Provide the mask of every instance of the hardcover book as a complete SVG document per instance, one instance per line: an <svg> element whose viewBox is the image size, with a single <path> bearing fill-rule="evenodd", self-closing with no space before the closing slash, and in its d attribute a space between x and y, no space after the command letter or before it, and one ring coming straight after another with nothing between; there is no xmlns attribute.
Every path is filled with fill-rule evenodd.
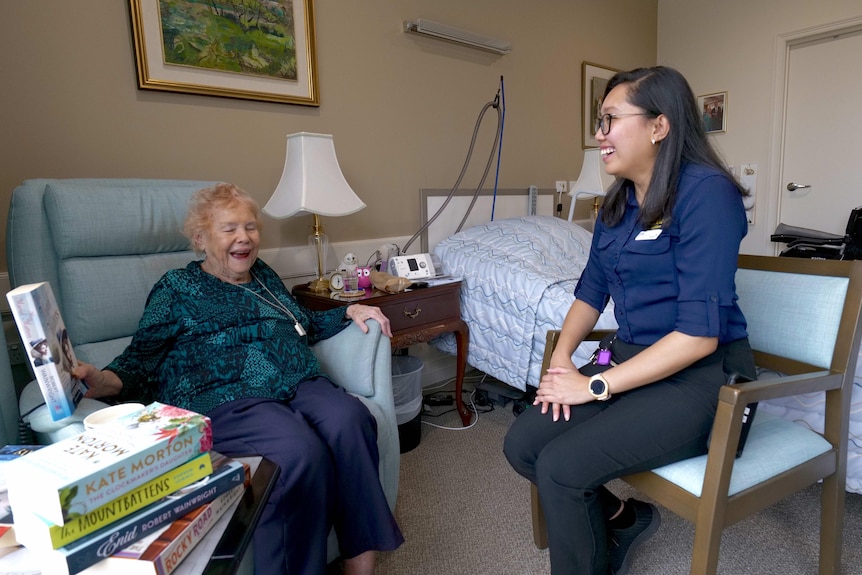
<svg viewBox="0 0 862 575"><path fill-rule="evenodd" d="M211 476L115 523L59 549L39 552L44 561L43 573L74 574L115 555L136 542L154 540L168 528L191 513L206 506L238 488L237 500L250 480L250 472L245 464L223 456L216 464L217 469ZM115 573L127 573L118 569Z"/></svg>
<svg viewBox="0 0 862 575"><path fill-rule="evenodd" d="M87 389L85 384L71 376L71 369L78 364L66 331L64 323L49 282L23 285L7 293L7 299L35 376L51 416L54 421L71 416Z"/></svg>
<svg viewBox="0 0 862 575"><path fill-rule="evenodd" d="M213 470L211 455L212 451L201 455L149 481L127 493L111 500L90 512L72 515L64 525L55 525L34 514L19 513L15 521L17 542L33 549L47 550L60 548L102 528L114 524L120 520L212 474Z"/></svg>
<svg viewBox="0 0 862 575"><path fill-rule="evenodd" d="M72 517L85 514L127 493L167 471L211 449L212 445L211 422L207 416L155 402L139 410L118 418L110 423L57 442L8 463L6 468L8 491L13 513L33 513L57 525L65 525Z"/></svg>
<svg viewBox="0 0 862 575"><path fill-rule="evenodd" d="M232 510L243 494L245 486L237 486L230 491L178 519L163 529L82 571L86 575L106 574L141 575L170 575L226 512ZM74 575L74 572L68 573L50 571L43 568L43 575Z"/></svg>

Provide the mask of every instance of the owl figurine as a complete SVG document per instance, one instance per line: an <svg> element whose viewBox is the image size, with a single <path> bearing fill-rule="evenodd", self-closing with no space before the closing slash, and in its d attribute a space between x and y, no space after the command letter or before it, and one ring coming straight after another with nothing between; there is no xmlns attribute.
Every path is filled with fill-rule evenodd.
<svg viewBox="0 0 862 575"><path fill-rule="evenodd" d="M352 252L348 252L344 257L341 264L340 269L348 271L356 271L357 267L357 260L356 255Z"/></svg>
<svg viewBox="0 0 862 575"><path fill-rule="evenodd" d="M357 266L356 270L358 278L358 289L367 289L372 287L371 274L371 266Z"/></svg>

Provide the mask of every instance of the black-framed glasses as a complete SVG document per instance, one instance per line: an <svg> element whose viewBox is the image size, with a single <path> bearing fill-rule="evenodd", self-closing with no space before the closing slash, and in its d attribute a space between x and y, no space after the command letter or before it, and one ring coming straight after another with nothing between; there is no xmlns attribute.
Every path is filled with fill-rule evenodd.
<svg viewBox="0 0 862 575"><path fill-rule="evenodd" d="M599 128L603 135L607 135L610 131L611 125L612 120L617 118L633 116L647 116L650 114L642 113L633 113L611 114L603 114L599 119Z"/></svg>

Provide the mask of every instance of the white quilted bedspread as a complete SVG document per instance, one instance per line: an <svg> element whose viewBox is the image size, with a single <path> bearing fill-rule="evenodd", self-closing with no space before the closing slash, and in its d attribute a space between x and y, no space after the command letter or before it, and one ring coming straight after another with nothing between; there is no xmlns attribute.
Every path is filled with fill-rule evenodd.
<svg viewBox="0 0 862 575"><path fill-rule="evenodd" d="M538 385L547 330L560 328L574 298L573 291L587 260L592 234L585 229L562 219L544 216L529 216L500 220L479 225L453 235L439 243L434 250L443 267L443 273L462 278L461 313L470 330L468 364L520 390ZM614 328L613 307L610 303L600 319L599 328ZM455 354L454 336L444 336L436 342L437 348ZM585 362L590 352L588 345L576 355L577 365Z"/></svg>

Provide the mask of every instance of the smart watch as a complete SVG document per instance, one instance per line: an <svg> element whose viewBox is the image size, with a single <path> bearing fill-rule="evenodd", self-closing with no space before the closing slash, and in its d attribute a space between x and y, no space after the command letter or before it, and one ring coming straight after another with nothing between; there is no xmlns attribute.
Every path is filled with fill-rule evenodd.
<svg viewBox="0 0 862 575"><path fill-rule="evenodd" d="M596 400L603 401L608 400L611 396L608 382L605 379L602 374L596 374L591 377L588 384L588 389L590 393Z"/></svg>

